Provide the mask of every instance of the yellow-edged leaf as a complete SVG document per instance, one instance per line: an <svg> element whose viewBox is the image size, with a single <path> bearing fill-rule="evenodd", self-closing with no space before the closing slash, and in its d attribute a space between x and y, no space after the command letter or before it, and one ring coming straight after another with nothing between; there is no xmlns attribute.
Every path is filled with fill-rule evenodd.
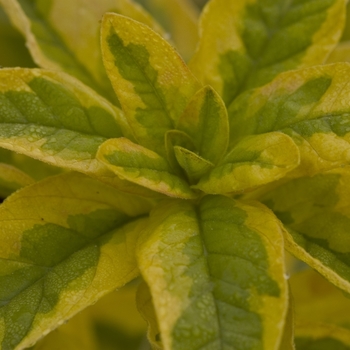
<svg viewBox="0 0 350 350"><path fill-rule="evenodd" d="M191 68L202 83L211 85L222 95L225 102L228 106L238 94L247 89L263 85L269 82L278 74L284 71L323 63L340 38L345 21L345 10L346 0L306 0L301 3L297 1L276 0L268 2L261 0L213 0L204 8L200 26L201 39L199 47L191 64Z"/></svg>
<svg viewBox="0 0 350 350"><path fill-rule="evenodd" d="M102 26L102 53L107 72L138 143L162 155L166 154L164 143L165 133L173 128L194 93L199 89L200 85L174 49L163 39L148 27L131 19L110 13L104 16Z"/></svg>
<svg viewBox="0 0 350 350"><path fill-rule="evenodd" d="M175 43L176 46L182 56L186 61L191 58L198 42L198 32L197 25L198 11L191 0L136 0L144 6L162 25L166 30L170 40Z"/></svg>
<svg viewBox="0 0 350 350"><path fill-rule="evenodd" d="M350 168L336 169L310 177L299 178L283 184L260 197L261 201L271 208L280 219L286 229L285 235L286 243L286 248L298 258L304 261L323 275L336 286L350 293L350 264L348 258L350 247L348 229L350 222L350 214L348 200L350 193Z"/></svg>
<svg viewBox="0 0 350 350"><path fill-rule="evenodd" d="M3 350L10 349L20 350L32 345L39 339L84 308L92 304L108 292L120 287L137 276L138 272L134 251L137 239L146 219L137 219L150 209L147 203L121 193L104 184L78 173L69 173L46 179L20 190L6 200L0 207L0 237L2 243L0 249L0 341Z"/></svg>
<svg viewBox="0 0 350 350"><path fill-rule="evenodd" d="M131 142L125 138L119 138L117 139L111 139L102 144L97 155L98 159L122 179L124 179L152 190L172 197L185 198L185 199L196 198L196 193L191 190L186 180L173 171L166 160L156 153L146 148Z"/></svg>
<svg viewBox="0 0 350 350"><path fill-rule="evenodd" d="M235 146L217 166L202 177L197 185L193 186L193 188L199 189L206 193L216 194L235 193L240 193L251 190L262 185L275 181L283 177L299 165L300 158L298 148L290 137L280 132L273 132L264 134L247 137L238 142Z"/></svg>
<svg viewBox="0 0 350 350"><path fill-rule="evenodd" d="M177 129L181 130L188 134L194 142L198 155L212 163L217 164L222 158L227 150L229 133L229 129L227 111L221 98L210 86L206 86L196 93L191 100L177 123Z"/></svg>
<svg viewBox="0 0 350 350"><path fill-rule="evenodd" d="M299 148L301 160L300 166L290 173L290 177L305 176L311 176L325 170L342 166L350 163L350 101L348 97L350 89L347 81L350 76L350 63L339 63L337 64L318 66L280 74L273 82L255 90L243 94L229 107L230 133L230 150L244 135L261 134L273 131L281 131L292 137Z"/></svg>
<svg viewBox="0 0 350 350"><path fill-rule="evenodd" d="M239 348L243 350L250 350L254 348L269 349L277 349L280 343L288 306L286 281L284 275L283 252L283 243L279 224L271 212L264 207L242 204L224 196L208 196L203 198L198 207L184 201L170 201L162 203L151 213L149 224L140 238L137 253L140 271L150 290L159 324L161 340L165 349L218 349Z"/></svg>
<svg viewBox="0 0 350 350"><path fill-rule="evenodd" d="M111 100L117 102L114 92L104 70L101 57L99 32L100 20L104 12L114 11L133 18L148 25L161 32L160 28L142 8L130 0L95 0L59 0L41 1L1 0L0 2L13 22L26 38L29 49L36 63L43 68L58 70L68 73L77 78Z"/></svg>
<svg viewBox="0 0 350 350"><path fill-rule="evenodd" d="M94 305L87 308L75 316L66 323L46 336L35 345L32 350L75 350L79 349L90 350L112 349L117 350L137 350L144 341L146 329L146 324L137 311L135 303L135 296L137 283L131 283L121 289L108 294L102 298Z"/></svg>

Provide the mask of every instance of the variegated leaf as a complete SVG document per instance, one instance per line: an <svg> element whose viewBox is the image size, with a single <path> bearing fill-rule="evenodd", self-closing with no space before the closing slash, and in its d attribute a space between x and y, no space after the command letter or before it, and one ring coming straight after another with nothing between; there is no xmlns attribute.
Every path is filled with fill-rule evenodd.
<svg viewBox="0 0 350 350"><path fill-rule="evenodd" d="M287 311L287 288L284 274L283 253L283 243L278 221L265 207L242 204L224 196L208 196L203 198L198 207L188 202L172 201L161 203L151 214L149 223L140 239L137 253L140 270L150 289L159 325L163 345L166 350L189 349L219 349L238 348L243 350L260 349L278 349Z"/></svg>
<svg viewBox="0 0 350 350"><path fill-rule="evenodd" d="M122 113L77 80L60 73L35 69L24 69L4 69L0 71L0 146L32 157L56 166L72 169L82 172L94 174L99 173L103 175L106 171L105 167L95 159L98 146L111 137L119 137L128 132L128 127Z"/></svg>
<svg viewBox="0 0 350 350"><path fill-rule="evenodd" d="M293 171L289 176L295 176L313 175L325 170L342 166L350 163L350 101L348 97L350 90L348 82L348 76L350 79L350 63L339 63L338 64L319 66L281 74L273 82L260 88L241 95L229 108L230 132L230 149L245 135L260 134L275 131L281 131L291 136L300 149L301 165Z"/></svg>
<svg viewBox="0 0 350 350"><path fill-rule="evenodd" d="M240 193L251 190L262 185L275 181L283 177L299 165L299 153L298 148L290 137L280 132L274 132L265 134L252 136L244 138L239 142L235 146L219 164L213 169L202 177L197 185L193 186L193 188L199 189L206 193L216 194L235 193Z"/></svg>
<svg viewBox="0 0 350 350"><path fill-rule="evenodd" d="M195 94L177 123L177 129L184 131L191 137L195 144L198 155L212 163L216 164L221 160L225 153L228 145L229 129L227 111L221 98L210 86L206 86Z"/></svg>
<svg viewBox="0 0 350 350"><path fill-rule="evenodd" d="M73 1L67 0L35 1L17 0L0 0L0 2L16 26L24 35L28 43L28 47L36 63L43 68L58 70L68 73L77 78L111 100L116 101L114 92L104 70L101 57L99 32L100 20L103 14L108 11L116 11L124 15L134 18L151 26L156 30L161 30L143 9L129 0L97 0L79 0Z"/></svg>
<svg viewBox="0 0 350 350"><path fill-rule="evenodd" d="M199 89L200 85L174 49L163 39L148 27L125 17L113 14L105 14L102 25L102 52L106 70L134 133L136 139L138 143L164 156L166 155L164 140L166 131L176 128L174 126L194 93Z"/></svg>
<svg viewBox="0 0 350 350"><path fill-rule="evenodd" d="M4 202L0 208L0 237L2 243L0 249L0 342L2 350L14 349L18 350L26 348L84 308L95 302L105 294L125 284L139 274L133 251L141 229L145 224L144 219L137 219L137 215L147 212L148 205L130 196L122 194L110 187L78 173L68 173L55 177L51 177L19 191Z"/></svg>
<svg viewBox="0 0 350 350"><path fill-rule="evenodd" d="M310 177L299 178L281 185L262 196L260 200L272 209L282 222L285 228L286 247L297 257L306 262L338 287L350 293L350 264L349 260L350 242L348 229L350 222L350 209L348 203L348 199L350 195L350 168L340 168Z"/></svg>
<svg viewBox="0 0 350 350"><path fill-rule="evenodd" d="M273 1L255 0L212 0L203 12L201 23L201 36L199 48L190 66L202 83L211 85L222 95L225 102L228 106L237 95L247 89L263 85L272 80L275 76L284 71L323 63L336 44L341 35L345 20L345 8L346 0L316 0L293 1L277 0Z"/></svg>
<svg viewBox="0 0 350 350"><path fill-rule="evenodd" d="M95 304L87 308L73 317L69 322L62 325L39 341L31 350L75 350L79 349L90 350L98 350L110 348L114 350L135 350L145 341L146 323L139 314L135 304L135 295L137 284L132 282L119 290L110 293L102 298Z"/></svg>
<svg viewBox="0 0 350 350"><path fill-rule="evenodd" d="M151 13L153 17L157 19L166 30L170 40L174 42L181 55L186 61L192 57L198 42L198 31L197 27L198 11L191 0L136 0Z"/></svg>
<svg viewBox="0 0 350 350"><path fill-rule="evenodd" d="M102 144L97 155L98 159L103 163L122 179L126 180L172 197L185 198L185 199L196 198L196 194L190 188L186 181L173 171L166 160L153 151L134 143L125 138L118 138L109 140Z"/></svg>

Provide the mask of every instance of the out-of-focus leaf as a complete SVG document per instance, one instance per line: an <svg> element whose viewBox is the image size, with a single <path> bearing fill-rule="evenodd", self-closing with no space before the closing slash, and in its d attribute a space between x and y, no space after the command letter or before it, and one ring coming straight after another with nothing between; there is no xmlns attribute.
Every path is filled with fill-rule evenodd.
<svg viewBox="0 0 350 350"><path fill-rule="evenodd" d="M295 350L294 337L294 300L292 295L290 295L289 300L289 305L287 314L285 324L281 341L279 348L279 350Z"/></svg>
<svg viewBox="0 0 350 350"><path fill-rule="evenodd" d="M0 163L0 198L3 199L5 198L13 192L20 188L34 183L34 179L15 167L4 163Z"/></svg>
<svg viewBox="0 0 350 350"><path fill-rule="evenodd" d="M296 328L296 336L295 340L296 350L326 350L330 349L339 350L350 350L350 330L330 325L318 324L299 324Z"/></svg>
<svg viewBox="0 0 350 350"><path fill-rule="evenodd" d="M337 46L327 59L327 63L346 62L350 62L350 41L346 41L338 44Z"/></svg>
<svg viewBox="0 0 350 350"><path fill-rule="evenodd" d="M143 281L139 286L137 293L136 302L137 300L137 306L141 314L148 323L148 331L147 335L149 340L152 345L153 350L162 350L163 348L161 341L159 326L152 299L148 285Z"/></svg>
<svg viewBox="0 0 350 350"><path fill-rule="evenodd" d="M0 48L1 46L0 55L0 66L9 67L21 66L24 67L34 67L35 65L30 56L29 52L25 46L25 42L20 34L16 29L12 27L9 21L2 8L0 6Z"/></svg>
<svg viewBox="0 0 350 350"><path fill-rule="evenodd" d="M167 38L174 42L181 55L186 61L191 58L198 42L198 37L197 20L199 13L190 0L135 0L138 2L152 14L166 30L169 37Z"/></svg>
<svg viewBox="0 0 350 350"><path fill-rule="evenodd" d="M114 11L143 22L157 30L161 31L159 27L141 7L129 0L97 0L79 0L75 1L65 0L53 0L47 1L35 0L31 1L23 0L1 0L0 2L13 22L26 38L29 49L36 63L43 68L58 70L68 73L93 88L98 92L112 101L116 102L116 98L103 66L101 57L99 32L100 20L104 12Z"/></svg>
<svg viewBox="0 0 350 350"><path fill-rule="evenodd" d="M292 276L290 280L291 292L296 305L294 305L296 322L307 323L327 323L350 329L350 299L343 294L340 290L330 283L323 277L312 269L309 269Z"/></svg>
<svg viewBox="0 0 350 350"><path fill-rule="evenodd" d="M139 350L142 341L146 331L146 324L137 311L135 303L136 283L131 283L116 292L113 292L105 296L94 305L87 308L41 340L31 350L75 350L79 349L90 350Z"/></svg>

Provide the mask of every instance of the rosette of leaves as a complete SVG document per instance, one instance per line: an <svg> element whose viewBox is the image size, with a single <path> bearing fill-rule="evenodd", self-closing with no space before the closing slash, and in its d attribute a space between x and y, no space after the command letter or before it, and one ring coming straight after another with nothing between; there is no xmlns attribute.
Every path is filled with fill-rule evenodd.
<svg viewBox="0 0 350 350"><path fill-rule="evenodd" d="M348 231L350 220L350 86L350 67L348 63L324 64L340 39L345 22L346 0L211 0L204 9L199 22L198 48L180 44L197 36L196 9L185 0L142 1L150 11L169 25L166 29L138 4L127 0L0 0L5 11L25 38L34 61L40 68L5 68L0 70L0 146L6 149L0 175L3 197L19 188L0 207L0 342L2 350L23 349L30 346L40 349L57 347L57 337L48 337L34 346L39 339L105 295L139 276L143 279L137 293L138 308L149 324L148 337L153 348L170 350L289 349L307 347L315 340L318 346L350 348L350 332L343 319L332 324L324 317L321 325L315 319L307 319L308 327L294 327L292 298L289 294L284 260L285 248L312 267L345 293L350 293L350 241ZM43 175L36 178L28 174L28 157L33 158ZM179 54L189 56L193 54L188 67ZM65 170L50 177L52 166ZM186 30L181 31L181 23L187 23Z"/></svg>

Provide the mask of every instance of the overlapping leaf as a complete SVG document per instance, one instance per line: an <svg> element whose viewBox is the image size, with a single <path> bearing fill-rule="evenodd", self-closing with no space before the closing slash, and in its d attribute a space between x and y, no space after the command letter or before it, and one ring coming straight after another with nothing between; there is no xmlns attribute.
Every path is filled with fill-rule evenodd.
<svg viewBox="0 0 350 350"><path fill-rule="evenodd" d="M64 324L37 343L32 350L75 350L79 349L90 350L99 350L109 348L116 350L136 350L144 340L144 336L146 331L146 323L139 314L136 308L135 301L136 283L132 283L119 290L111 293L105 296L94 305L87 308L72 318L68 323Z"/></svg>
<svg viewBox="0 0 350 350"><path fill-rule="evenodd" d="M158 20L168 33L170 40L174 42L181 55L186 61L192 57L198 41L198 35L197 24L198 12L191 0L135 0L138 2L152 14L152 16Z"/></svg>
<svg viewBox="0 0 350 350"><path fill-rule="evenodd" d="M290 137L279 132L275 132L265 134L246 137L237 144L215 168L201 178L198 184L194 188L200 189L206 193L218 194L233 193L239 193L256 188L264 184L278 180L299 165L299 152L297 147Z"/></svg>
<svg viewBox="0 0 350 350"><path fill-rule="evenodd" d="M27 49L26 49L24 40L15 28L12 27L8 19L0 5L0 45L1 49L0 54L0 65L4 67L13 67L17 66L30 67L34 67L35 65L32 60Z"/></svg>
<svg viewBox="0 0 350 350"><path fill-rule="evenodd" d="M195 153L184 148L179 146L174 147L175 156L178 162L182 169L184 169L191 184L193 182L195 183L205 174L214 167L214 164L207 160L201 157Z"/></svg>
<svg viewBox="0 0 350 350"><path fill-rule="evenodd" d="M350 77L350 66L347 62L331 65L319 66L292 72L283 73L271 83L261 88L245 93L233 103L229 109L231 148L242 137L246 135L259 134L275 131L281 131L291 136L300 149L301 165L293 172L293 176L312 175L325 170L345 165L350 162L350 147L349 143L350 129L349 117L350 103L348 96L350 89L347 77Z"/></svg>
<svg viewBox="0 0 350 350"><path fill-rule="evenodd" d="M332 53L329 56L327 60L327 63L346 62L350 62L350 41L345 41L347 42L343 42L339 43Z"/></svg>
<svg viewBox="0 0 350 350"><path fill-rule="evenodd" d="M161 334L160 334L158 322L154 307L152 297L148 285L143 281L139 286L136 297L137 307L143 317L148 323L148 330L147 335L148 339L152 345L152 350L163 350L161 339Z"/></svg>
<svg viewBox="0 0 350 350"><path fill-rule="evenodd" d="M203 83L212 85L223 97L225 102L228 106L238 94L246 89L263 85L270 81L278 74L284 71L323 63L340 38L345 19L345 0L322 0L290 1L280 0L267 2L262 0L241 0L237 1L217 0L212 0L202 14L200 46L190 66Z"/></svg>
<svg viewBox="0 0 350 350"><path fill-rule="evenodd" d="M160 30L148 14L130 0L103 0L95 1L89 0L79 1L61 0L45 1L1 0L0 2L14 23L27 39L29 49L36 63L43 68L59 70L70 74L76 77L112 101L116 100L112 88L103 68L101 57L99 33L100 20L103 14L108 11L117 11L126 16L130 16L151 26L156 30Z"/></svg>
<svg viewBox="0 0 350 350"><path fill-rule="evenodd" d="M34 179L33 179L25 173L13 166L4 163L0 163L0 198L3 199L18 189L31 184L34 183Z"/></svg>
<svg viewBox="0 0 350 350"><path fill-rule="evenodd" d="M28 175L32 178L36 180L40 180L46 177L59 174L63 170L59 168L42 162L19 153L13 152L2 148L0 151L0 162L4 163L17 168Z"/></svg>
<svg viewBox="0 0 350 350"><path fill-rule="evenodd" d="M345 291L350 292L350 264L349 257L350 243L348 231L350 216L348 201L349 195L350 172L349 168L340 168L311 177L300 178L284 184L262 196L261 200L272 209L281 220L287 230L286 235L286 247L296 256L307 263L322 274L334 284Z"/></svg>
<svg viewBox="0 0 350 350"><path fill-rule="evenodd" d="M107 140L100 148L97 157L101 162L105 164L121 178L145 187L157 192L165 194L171 197L188 198L195 198L196 194L191 190L187 182L176 174L171 168L166 160L153 151L136 144L125 138Z"/></svg>
<svg viewBox="0 0 350 350"><path fill-rule="evenodd" d="M289 305L287 314L285 324L281 341L279 348L279 350L296 350L294 340L294 329L295 325L294 312L294 301L293 296L292 294L289 298Z"/></svg>
<svg viewBox="0 0 350 350"><path fill-rule="evenodd" d="M49 178L18 192L9 198L0 208L0 237L2 243L0 249L0 340L1 350L22 349L32 344L58 325L115 288L120 287L137 275L137 266L134 255L136 241L145 219L136 219L137 215L145 213L149 208L147 203L119 193L108 186L80 174L70 173Z"/></svg>
<svg viewBox="0 0 350 350"><path fill-rule="evenodd" d="M89 173L96 173L102 170L101 165L96 161L95 156L98 146L111 137L120 137L127 128L122 113L108 103L78 81L60 73L31 69L2 69L0 73L0 146L22 153L54 165Z"/></svg>
<svg viewBox="0 0 350 350"><path fill-rule="evenodd" d="M346 329L335 326L330 325L326 325L318 324L320 325L310 324L301 324L299 329L298 327L295 342L297 350L312 350L329 349L350 350L350 331Z"/></svg>
<svg viewBox="0 0 350 350"><path fill-rule="evenodd" d="M123 16L111 14L105 14L102 25L102 53L107 72L134 133L137 142L146 147L165 156L164 140L166 131L173 129L176 123L192 96L199 88L199 84L178 54L170 45L148 27Z"/></svg>
<svg viewBox="0 0 350 350"><path fill-rule="evenodd" d="M188 202L174 201L162 203L152 212L149 224L140 240L138 248L138 258L140 270L150 289L161 333L161 339L165 349L217 349L238 348L247 350L252 348L277 349L280 342L287 309L287 294L283 263L283 244L278 222L269 210L263 207L258 207L242 204L223 196L204 197L197 209Z"/></svg>
<svg viewBox="0 0 350 350"><path fill-rule="evenodd" d="M177 129L181 130L188 134L194 142L198 155L215 164L222 158L225 153L228 144L229 130L227 111L221 98L211 87L206 86L195 94L184 111L177 124Z"/></svg>

